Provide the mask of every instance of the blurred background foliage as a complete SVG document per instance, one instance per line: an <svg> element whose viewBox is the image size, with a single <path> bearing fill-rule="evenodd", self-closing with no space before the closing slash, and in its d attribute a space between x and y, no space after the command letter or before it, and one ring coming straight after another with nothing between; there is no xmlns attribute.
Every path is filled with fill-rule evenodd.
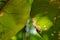
<svg viewBox="0 0 60 40"><path fill-rule="evenodd" d="M26 26L14 36L13 36L11 40L42 40L42 38L37 32L35 28L32 23L32 20L30 19L28 19Z"/></svg>
<svg viewBox="0 0 60 40"><path fill-rule="evenodd" d="M31 12L30 12L30 16L28 20L27 23L23 29L19 31L16 35L11 38L11 40L60 40L60 1L59 0L27 0L28 2L30 2L30 5L32 3L32 6L31 6ZM3 7L6 4L7 0L4 0L2 1L0 0L0 11ZM33 24L36 21L36 24ZM39 27L41 27L39 28ZM32 3L33 2L33 3ZM41 29L40 29L41 28Z"/></svg>

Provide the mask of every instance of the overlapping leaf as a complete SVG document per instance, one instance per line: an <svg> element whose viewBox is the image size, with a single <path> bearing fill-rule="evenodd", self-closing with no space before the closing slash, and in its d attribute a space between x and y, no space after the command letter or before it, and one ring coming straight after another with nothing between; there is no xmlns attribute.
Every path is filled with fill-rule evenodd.
<svg viewBox="0 0 60 40"><path fill-rule="evenodd" d="M44 40L60 40L59 36L60 38L59 33L60 35L60 28L59 30L60 26L60 20L59 22L60 18L60 11L59 13L60 9L60 5L59 7L60 1L59 0L55 1L57 0L34 0L32 7L31 14L32 15L30 15L33 20L34 18L33 23L35 23L34 27L35 25L38 30L39 30L39 26L41 31L42 30L43 31L41 33L40 33ZM46 30L44 31L43 32L44 29ZM52 26L52 24L53 24L53 25ZM47 26L48 25L50 26ZM42 28L43 29L41 29L41 28ZM48 30L47 31L47 29L48 29Z"/></svg>

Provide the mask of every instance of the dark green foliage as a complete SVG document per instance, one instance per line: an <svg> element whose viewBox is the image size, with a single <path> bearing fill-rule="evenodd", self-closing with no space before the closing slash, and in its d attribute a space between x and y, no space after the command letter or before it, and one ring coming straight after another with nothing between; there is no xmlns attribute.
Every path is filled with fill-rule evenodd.
<svg viewBox="0 0 60 40"><path fill-rule="evenodd" d="M40 33L44 40L60 40L60 38L59 38L60 36L59 36L60 35L60 8L59 8L60 6L59 6L60 2L58 0L57 1L55 0L55 1L52 0L52 1L51 0L34 0L33 4L32 5L31 15L30 16L31 16L31 18L33 18L36 17L37 14L40 17L44 17L44 16L47 16L49 18L49 20L51 20L53 22L53 26L51 26L51 28L49 30L46 30L46 31L42 31L42 33ZM46 35L47 37L45 37ZM58 2L59 2L59 5ZM40 16L39 15L40 15ZM40 18L39 19L40 19ZM47 39L46 38L47 38Z"/></svg>
<svg viewBox="0 0 60 40"><path fill-rule="evenodd" d="M0 12L2 10L4 6L8 3L9 0L0 0Z"/></svg>

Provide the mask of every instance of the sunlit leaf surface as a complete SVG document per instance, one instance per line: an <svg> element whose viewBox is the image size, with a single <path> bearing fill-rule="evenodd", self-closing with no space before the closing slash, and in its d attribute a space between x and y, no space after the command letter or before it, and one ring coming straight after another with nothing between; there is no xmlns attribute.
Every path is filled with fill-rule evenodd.
<svg viewBox="0 0 60 40"><path fill-rule="evenodd" d="M10 40L11 37L15 35L18 31L22 29L25 25L29 16L30 11L31 7L30 9L31 5L28 0L8 0L9 1L5 4L3 4L4 2L4 0L0 0L0 5L1 3L0 9L1 7L0 16L0 30L1 28L0 33L0 40ZM6 0L6 1L7 1L7 0Z"/></svg>

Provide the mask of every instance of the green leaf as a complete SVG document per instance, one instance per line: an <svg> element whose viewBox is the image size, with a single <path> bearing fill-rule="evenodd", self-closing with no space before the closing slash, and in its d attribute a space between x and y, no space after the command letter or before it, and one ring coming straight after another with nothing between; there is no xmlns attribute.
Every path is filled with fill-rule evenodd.
<svg viewBox="0 0 60 40"><path fill-rule="evenodd" d="M34 26L36 26L36 29L40 31L41 36L43 37L44 40L60 40L60 38L59 38L60 36L59 35L60 34L60 29L59 28L60 28L60 21L59 20L60 20L60 5L59 5L60 4L60 1L59 0L57 1L56 0L53 0L51 1L51 0L34 0L33 4L32 5L31 15L30 16L32 19L34 24L35 23ZM44 30L44 28L46 28L47 27L49 29L41 32L41 28ZM33 19L34 19L34 20ZM48 27L47 26L48 26Z"/></svg>
<svg viewBox="0 0 60 40"><path fill-rule="evenodd" d="M28 19L31 7L31 4L26 0L9 0L9 1L4 7L0 13L0 29L2 29L0 32L0 39L3 40L11 40L9 39L13 36L26 25L27 19Z"/></svg>

